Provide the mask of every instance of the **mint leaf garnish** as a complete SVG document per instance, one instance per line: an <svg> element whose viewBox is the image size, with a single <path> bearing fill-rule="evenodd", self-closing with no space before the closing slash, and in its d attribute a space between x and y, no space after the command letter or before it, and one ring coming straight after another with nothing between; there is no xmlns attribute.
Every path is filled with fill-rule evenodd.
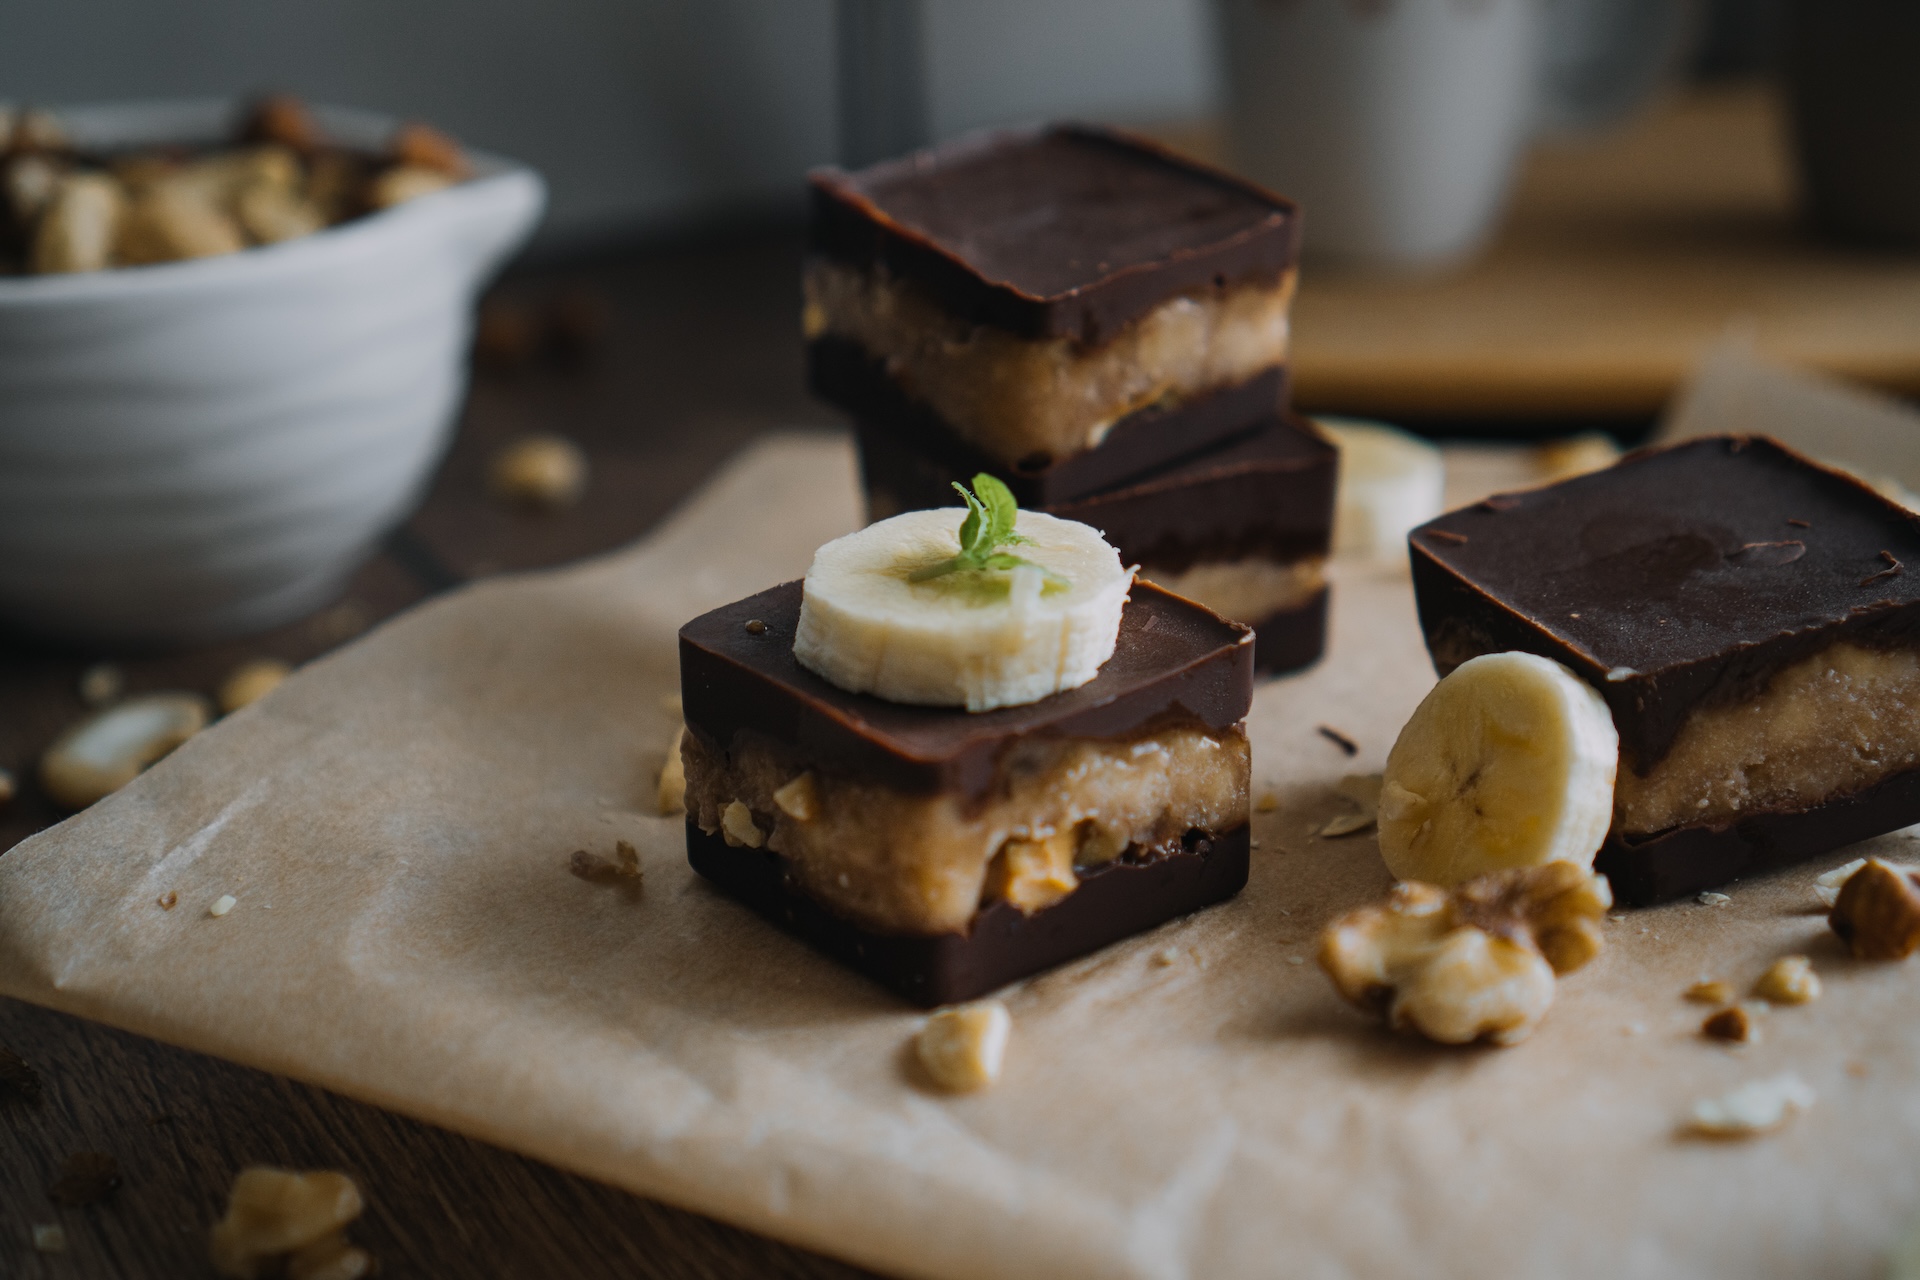
<svg viewBox="0 0 1920 1280"><path fill-rule="evenodd" d="M1001 551L1001 547L1032 544L1032 540L1013 531L1018 511L1016 500L1005 484L988 473L976 474L971 490L956 482L953 486L966 503L967 513L958 531L959 555L920 568L909 575L909 582L919 583L961 572L1006 571L1026 566L1040 571L1044 577L1043 591L1054 592L1071 586L1064 576L1016 555Z"/></svg>

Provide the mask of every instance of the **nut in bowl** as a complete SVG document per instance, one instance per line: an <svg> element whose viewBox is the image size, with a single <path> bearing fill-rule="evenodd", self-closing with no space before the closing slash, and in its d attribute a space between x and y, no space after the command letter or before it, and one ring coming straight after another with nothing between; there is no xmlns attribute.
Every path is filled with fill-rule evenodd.
<svg viewBox="0 0 1920 1280"><path fill-rule="evenodd" d="M37 633L102 642L173 642L260 629L299 615L325 600L408 509L445 446L462 397L474 299L487 278L532 229L544 202L544 183L528 168L470 152L471 178L320 231L212 257L69 274L0 277L0 624ZM212 147L229 143L244 108L228 101L84 106L57 113L76 149L103 154L162 146ZM324 107L313 113L326 135L344 147L378 154L400 128L395 120Z"/></svg>

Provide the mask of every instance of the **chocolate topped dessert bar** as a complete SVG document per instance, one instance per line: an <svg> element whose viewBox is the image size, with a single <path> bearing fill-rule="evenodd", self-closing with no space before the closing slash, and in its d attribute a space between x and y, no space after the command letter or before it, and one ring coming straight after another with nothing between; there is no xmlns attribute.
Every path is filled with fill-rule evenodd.
<svg viewBox="0 0 1920 1280"><path fill-rule="evenodd" d="M1634 454L1610 469L1530 492L1498 496L1422 525L1409 539L1421 622L1436 667L1443 675L1477 654L1520 649L1553 658L1598 689L1610 708L1621 742L1613 827L1596 862L1623 901L1645 903L1688 894L1920 821L1920 577L1920 520L1863 484L1763 438L1716 437Z"/></svg>
<svg viewBox="0 0 1920 1280"><path fill-rule="evenodd" d="M916 1002L934 1004L967 998L1237 893L1247 875L1248 747L1241 722L1251 702L1253 648L1247 630L1149 585L1136 584L1124 609L1113 654L1088 682L1026 704L985 711L897 703L830 684L795 658L804 589L795 581L706 614L683 627L680 638L690 861L698 872L773 921Z"/></svg>
<svg viewBox="0 0 1920 1280"><path fill-rule="evenodd" d="M814 174L804 323L814 390L857 415L900 425L923 451L973 452L1005 479L1043 484L1027 501L1061 501L1145 471L1242 429L1249 420L1279 408L1300 225L1294 205L1262 189L1120 132L1075 125L984 135L851 173L830 169ZM1111 452L1099 462L1076 458L1100 448Z"/></svg>

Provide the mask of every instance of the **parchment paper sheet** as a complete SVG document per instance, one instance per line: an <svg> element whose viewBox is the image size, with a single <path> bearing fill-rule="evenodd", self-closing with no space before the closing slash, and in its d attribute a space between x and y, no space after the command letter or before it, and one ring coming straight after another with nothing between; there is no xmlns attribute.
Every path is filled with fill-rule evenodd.
<svg viewBox="0 0 1920 1280"><path fill-rule="evenodd" d="M1600 962L1568 979L1543 1029L1513 1050L1441 1050L1381 1031L1338 1002L1310 958L1319 925L1389 885L1370 835L1317 840L1342 773L1378 769L1398 727L1431 682L1404 573L1342 568L1330 657L1310 674L1262 688L1252 718L1257 788L1279 793L1279 811L1257 815L1252 885L1238 900L1010 990L1015 1037L1003 1081L988 1093L949 1099L917 1084L906 1049L919 1016L710 891L686 870L680 820L651 816L654 777L673 723L660 702L676 685L675 628L695 613L803 571L814 545L855 525L851 451L831 437L781 437L750 451L648 543L568 572L489 582L426 605L297 675L272 697L203 734L121 793L0 859L0 991L324 1085L736 1223L897 1273L933 1277L1868 1275L1920 1195L1920 968L1846 961L1812 908L1811 877L1846 857L1733 888L1730 906L1680 904L1624 916ZM1746 984L1778 953L1810 952L1829 988L1820 1002L1768 1016L1764 1044L1734 1052L1703 1042L1681 989L1704 975ZM1777 1136L1722 1146L1673 1136L1694 1099L1791 1068L1819 1092L1817 1106ZM568 874L573 849L609 855L617 838L640 847L646 884L637 897ZM1332 725L1361 743L1352 761L1314 731ZM205 907L227 892L239 905L218 920Z"/></svg>

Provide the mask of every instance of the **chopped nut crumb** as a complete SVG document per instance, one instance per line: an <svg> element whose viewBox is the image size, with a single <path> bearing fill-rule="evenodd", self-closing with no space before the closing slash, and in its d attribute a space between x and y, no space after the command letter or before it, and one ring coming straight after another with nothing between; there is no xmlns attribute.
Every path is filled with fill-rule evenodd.
<svg viewBox="0 0 1920 1280"><path fill-rule="evenodd" d="M0 1105L11 1103L33 1104L39 1102L43 1091L39 1076L26 1061L10 1049L0 1045Z"/></svg>
<svg viewBox="0 0 1920 1280"><path fill-rule="evenodd" d="M1264 792L1259 797L1255 805L1256 812L1272 812L1278 810L1279 804L1277 796L1271 792Z"/></svg>
<svg viewBox="0 0 1920 1280"><path fill-rule="evenodd" d="M160 895L156 900L158 906L163 910L170 911L177 905L178 896L176 891L168 890Z"/></svg>
<svg viewBox="0 0 1920 1280"><path fill-rule="evenodd" d="M744 625L744 629L750 634L756 636L765 634L768 630L767 625L762 619L749 619Z"/></svg>
<svg viewBox="0 0 1920 1280"><path fill-rule="evenodd" d="M970 1091L992 1084L1000 1076L1011 1027L1011 1017L1004 1004L992 999L935 1010L915 1038L918 1058L932 1080L943 1089L956 1092Z"/></svg>
<svg viewBox="0 0 1920 1280"><path fill-rule="evenodd" d="M119 1186L121 1181L117 1163L110 1154L99 1152L78 1152L68 1158L48 1189L48 1198L61 1207L79 1208L102 1202Z"/></svg>
<svg viewBox="0 0 1920 1280"><path fill-rule="evenodd" d="M624 840L616 841L615 851L617 866L617 874L624 879L638 879L642 877L642 872L637 851L631 843Z"/></svg>
<svg viewBox="0 0 1920 1280"><path fill-rule="evenodd" d="M657 805L659 813L664 816L684 812L687 783L684 762L681 750L686 728L682 725L676 729L668 748L657 786Z"/></svg>
<svg viewBox="0 0 1920 1280"><path fill-rule="evenodd" d="M87 668L80 677L78 684L78 693L83 703L90 707L103 707L120 699L125 687L125 677L122 668L110 663L99 663Z"/></svg>
<svg viewBox="0 0 1920 1280"><path fill-rule="evenodd" d="M278 1259L286 1259L286 1276L303 1280L353 1280L370 1272L372 1258L346 1244L339 1232L362 1212L363 1202L357 1186L346 1174L330 1171L303 1172L257 1166L241 1170L233 1184L225 1217L211 1230L210 1258L217 1273L235 1280L255 1280L271 1271ZM342 1253L359 1255L357 1259L342 1260Z"/></svg>
<svg viewBox="0 0 1920 1280"><path fill-rule="evenodd" d="M1035 839L1010 838L1004 842L989 865L984 888L987 897L1006 901L1025 914L1031 914L1061 901L1077 888L1079 882L1074 869L1074 857L1078 841L1074 831L1070 829Z"/></svg>
<svg viewBox="0 0 1920 1280"><path fill-rule="evenodd" d="M1732 900L1730 896L1724 893L1709 891L1700 893L1696 897L1696 902L1701 905L1711 907L1728 905Z"/></svg>
<svg viewBox="0 0 1920 1280"><path fill-rule="evenodd" d="M616 846L616 861L611 861L583 850L576 850L569 858L569 869L571 874L590 883L605 884L637 883L642 877L637 850L627 841L617 841Z"/></svg>
<svg viewBox="0 0 1920 1280"><path fill-rule="evenodd" d="M1684 1129L1695 1136L1722 1138L1747 1138L1779 1129L1794 1114L1814 1104L1814 1092L1796 1075L1788 1073L1776 1077L1749 1082L1721 1097L1697 1102Z"/></svg>
<svg viewBox="0 0 1920 1280"><path fill-rule="evenodd" d="M524 436L505 447L492 461L489 482L495 496L510 504L534 510L551 511L570 506L579 501L588 481L588 463L585 455L576 444L558 435L543 434Z"/></svg>
<svg viewBox="0 0 1920 1280"><path fill-rule="evenodd" d="M1810 958L1803 955L1790 955L1775 961L1755 983L1755 995L1770 1002L1791 1005L1807 1003L1819 997L1823 988L1818 976L1813 970Z"/></svg>
<svg viewBox="0 0 1920 1280"><path fill-rule="evenodd" d="M215 917L223 917L231 911L237 904L237 900L233 895L227 894L219 897L208 908L209 915Z"/></svg>
<svg viewBox="0 0 1920 1280"><path fill-rule="evenodd" d="M738 800L733 800L723 809L721 815L721 829L724 840L729 845L737 847L760 848L765 844L765 833L758 828L747 805Z"/></svg>
<svg viewBox="0 0 1920 1280"><path fill-rule="evenodd" d="M1830 927L1848 944L1854 956L1860 959L1903 959L1920 947L1920 883L1912 872L1869 858L1842 886L1829 918Z"/></svg>
<svg viewBox="0 0 1920 1280"><path fill-rule="evenodd" d="M1726 1042L1748 1044L1757 1043L1760 1037L1758 1022L1744 1006L1734 1005L1712 1014L1702 1023L1701 1032L1708 1037Z"/></svg>
<svg viewBox="0 0 1920 1280"><path fill-rule="evenodd" d="M1685 998L1694 1002L1719 1005L1728 1004L1733 999L1733 989L1730 983L1719 980L1703 980L1693 983L1684 993Z"/></svg>
<svg viewBox="0 0 1920 1280"><path fill-rule="evenodd" d="M68 1240L64 1228L55 1222L46 1224L34 1224L32 1228L32 1238L34 1250L47 1254L64 1254L68 1247Z"/></svg>
<svg viewBox="0 0 1920 1280"><path fill-rule="evenodd" d="M773 793L773 802L787 816L799 822L810 822L819 815L819 802L814 775L809 771L798 775Z"/></svg>
<svg viewBox="0 0 1920 1280"><path fill-rule="evenodd" d="M1518 1043L1538 1024L1553 1000L1556 973L1569 973L1591 960L1602 948L1599 922L1612 902L1606 879L1572 863L1558 862L1477 878L1449 892L1431 884L1398 883L1384 903L1358 909L1332 922L1322 934L1318 961L1343 996L1357 1006L1442 1043Z"/></svg>

